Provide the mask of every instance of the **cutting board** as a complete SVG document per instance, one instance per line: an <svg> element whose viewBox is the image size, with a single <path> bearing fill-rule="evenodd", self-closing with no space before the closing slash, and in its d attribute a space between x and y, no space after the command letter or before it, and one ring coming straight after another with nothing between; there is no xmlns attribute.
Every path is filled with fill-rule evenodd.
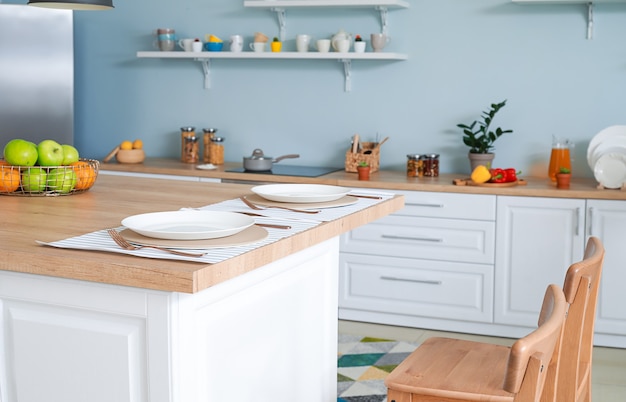
<svg viewBox="0 0 626 402"><path fill-rule="evenodd" d="M465 185L471 186L492 187L498 188L505 187L512 187L520 185L526 185L527 181L523 179L519 179L515 182L499 183L478 183L474 182L469 178L465 178L461 179L454 179L453 184L462 186Z"/></svg>

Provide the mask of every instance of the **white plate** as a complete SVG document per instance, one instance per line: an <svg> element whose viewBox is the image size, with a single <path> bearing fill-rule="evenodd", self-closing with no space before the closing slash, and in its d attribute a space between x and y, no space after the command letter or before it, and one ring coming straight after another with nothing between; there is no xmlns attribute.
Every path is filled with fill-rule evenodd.
<svg viewBox="0 0 626 402"><path fill-rule="evenodd" d="M122 220L122 225L144 236L161 239L178 240L193 240L219 238L235 234L249 227L254 224L254 219L246 215L229 212L188 210L189 211L173 211L149 213L131 216Z"/></svg>
<svg viewBox="0 0 626 402"><path fill-rule="evenodd" d="M598 183L607 188L615 189L616 188L621 188L626 181L626 156L622 154L612 153L601 156L596 163L594 169L594 176L598 182Z"/></svg>
<svg viewBox="0 0 626 402"><path fill-rule="evenodd" d="M608 143L608 146L622 145L626 144L626 125L614 125L606 128L602 130L593 137L590 142L587 151L587 160L590 167L593 171L595 164L594 159L597 160L601 155L593 156L600 144L604 143L605 147Z"/></svg>
<svg viewBox="0 0 626 402"><path fill-rule="evenodd" d="M327 202L337 200L347 195L350 190L343 187L327 185L305 184L276 184L270 185L255 186L251 190L252 192L268 200L280 202L293 203L306 203Z"/></svg>

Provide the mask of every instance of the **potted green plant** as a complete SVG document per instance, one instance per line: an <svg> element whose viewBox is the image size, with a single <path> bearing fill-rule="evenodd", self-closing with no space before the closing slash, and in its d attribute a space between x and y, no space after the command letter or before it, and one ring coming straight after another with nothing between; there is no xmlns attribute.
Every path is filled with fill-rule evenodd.
<svg viewBox="0 0 626 402"><path fill-rule="evenodd" d="M556 176L557 188L560 189L569 189L570 187L571 175L571 171L569 168L565 167L560 167L558 171L555 176Z"/></svg>
<svg viewBox="0 0 626 402"><path fill-rule="evenodd" d="M463 143L470 148L468 155L472 172L477 165L485 165L492 162L495 155L493 154L494 142L504 134L513 132L513 130L504 130L498 126L495 130L491 130L491 125L495 116L506 104L506 100L502 101L503 102L491 104L491 110L482 112L482 121L475 121L469 125L465 124L457 124L457 127L461 128L463 132Z"/></svg>
<svg viewBox="0 0 626 402"><path fill-rule="evenodd" d="M370 167L368 163L364 161L360 161L357 166L358 180L369 180L370 176Z"/></svg>
<svg viewBox="0 0 626 402"><path fill-rule="evenodd" d="M280 52L282 48L282 43L279 39L278 37L274 37L273 40L270 45L271 47L271 51L274 52Z"/></svg>

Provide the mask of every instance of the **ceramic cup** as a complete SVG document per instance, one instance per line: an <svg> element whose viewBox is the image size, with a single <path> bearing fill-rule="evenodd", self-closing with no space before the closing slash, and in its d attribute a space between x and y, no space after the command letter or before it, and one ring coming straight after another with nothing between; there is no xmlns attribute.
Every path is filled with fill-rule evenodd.
<svg viewBox="0 0 626 402"><path fill-rule="evenodd" d="M194 41L194 39L192 38L186 38L178 41L177 43L181 49L182 48L185 52L192 52L193 50L192 45Z"/></svg>
<svg viewBox="0 0 626 402"><path fill-rule="evenodd" d="M255 52L264 52L266 47L266 43L264 42L254 42L249 44L250 48Z"/></svg>
<svg viewBox="0 0 626 402"><path fill-rule="evenodd" d="M230 44L230 51L233 52L242 52L244 40L242 35L232 35L229 42Z"/></svg>
<svg viewBox="0 0 626 402"><path fill-rule="evenodd" d="M202 52L203 50L203 42L201 41L193 41L192 44L192 51L195 52Z"/></svg>
<svg viewBox="0 0 626 402"><path fill-rule="evenodd" d="M389 41L389 39L386 34L380 33L373 33L375 34L371 34L371 45L374 52L381 52Z"/></svg>
<svg viewBox="0 0 626 402"><path fill-rule="evenodd" d="M160 28L156 30L157 34L174 34L175 32L175 30L170 28Z"/></svg>
<svg viewBox="0 0 626 402"><path fill-rule="evenodd" d="M310 43L312 38L310 35L304 34L300 34L296 36L296 48L298 52L308 52L309 50Z"/></svg>
<svg viewBox="0 0 626 402"><path fill-rule="evenodd" d="M342 53L349 52L350 48L350 40L348 39L340 39L335 41L336 49L336 51Z"/></svg>
<svg viewBox="0 0 626 402"><path fill-rule="evenodd" d="M323 53L327 53L330 49L331 43L330 39L321 39L316 41L316 47L319 52Z"/></svg>
<svg viewBox="0 0 626 402"><path fill-rule="evenodd" d="M364 41L355 41L353 45L354 51L356 53L364 53L365 51L366 46L366 42Z"/></svg>

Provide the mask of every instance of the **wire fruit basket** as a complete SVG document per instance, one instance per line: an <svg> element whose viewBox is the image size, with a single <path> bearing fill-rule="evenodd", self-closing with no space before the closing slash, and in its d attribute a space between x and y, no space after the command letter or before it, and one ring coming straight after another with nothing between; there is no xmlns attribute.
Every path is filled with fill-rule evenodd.
<svg viewBox="0 0 626 402"><path fill-rule="evenodd" d="M82 159L67 166L16 166L8 165L4 160L0 159L0 195L19 196L49 196L72 195L87 191L94 185L99 171L99 161L92 159Z"/></svg>

